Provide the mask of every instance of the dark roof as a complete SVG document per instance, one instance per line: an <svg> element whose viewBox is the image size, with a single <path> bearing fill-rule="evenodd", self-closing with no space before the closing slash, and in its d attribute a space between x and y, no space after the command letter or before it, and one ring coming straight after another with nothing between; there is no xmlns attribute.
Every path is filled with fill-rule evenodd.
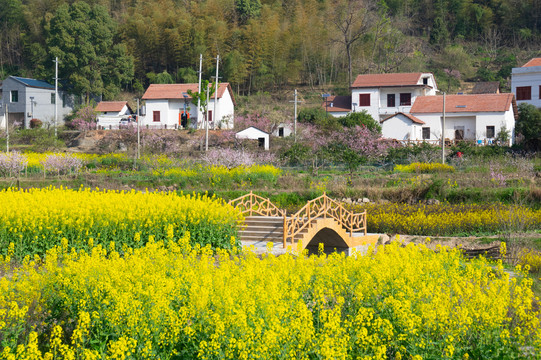
<svg viewBox="0 0 541 360"><path fill-rule="evenodd" d="M327 109L327 112L351 112L351 95L347 96L331 96L327 98L327 101L322 103L322 107Z"/></svg>
<svg viewBox="0 0 541 360"><path fill-rule="evenodd" d="M472 94L495 94L499 93L499 88L500 84L497 80L492 82L477 82L474 86L472 90Z"/></svg>
<svg viewBox="0 0 541 360"><path fill-rule="evenodd" d="M44 81L40 80L11 76L14 79L22 83L27 86L36 88L55 89L54 85L52 85Z"/></svg>

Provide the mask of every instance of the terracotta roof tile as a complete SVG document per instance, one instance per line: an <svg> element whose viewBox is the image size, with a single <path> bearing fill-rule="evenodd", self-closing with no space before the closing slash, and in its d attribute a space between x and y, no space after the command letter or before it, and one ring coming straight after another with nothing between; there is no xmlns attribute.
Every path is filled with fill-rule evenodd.
<svg viewBox="0 0 541 360"><path fill-rule="evenodd" d="M532 59L522 66L523 67L528 67L541 66L541 58L534 58Z"/></svg>
<svg viewBox="0 0 541 360"><path fill-rule="evenodd" d="M514 100L514 95L511 93L505 93L501 94L488 94L466 95L446 95L446 113L479 112L504 112L509 109ZM416 99L410 111L412 114L429 113L442 113L443 101L443 96L419 96Z"/></svg>
<svg viewBox="0 0 541 360"><path fill-rule="evenodd" d="M351 112L351 96L331 96L327 98L327 102L323 101L322 106L324 109L326 108L328 112Z"/></svg>
<svg viewBox="0 0 541 360"><path fill-rule="evenodd" d="M172 99L184 99L183 93L187 93L190 89L193 93L198 91L198 83L191 83L189 84L151 84L143 95L142 99L145 100ZM232 98L233 96L229 83L225 82L223 83L219 83L218 94L218 98L221 98L225 92L228 87ZM191 100L191 96L188 95L187 99ZM232 102L236 103L235 102L234 97Z"/></svg>
<svg viewBox="0 0 541 360"><path fill-rule="evenodd" d="M123 108L123 107L127 105L127 101L102 101L96 106L95 111L100 112L120 112Z"/></svg>
<svg viewBox="0 0 541 360"><path fill-rule="evenodd" d="M399 112L384 119L380 121L380 123L384 123L383 122L400 114L406 117L412 121L412 122L423 125L425 122L412 115L408 113Z"/></svg>
<svg viewBox="0 0 541 360"><path fill-rule="evenodd" d="M372 74L358 75L351 87L354 88L379 87L406 86L424 86L418 84L419 80L423 73L417 72L419 73L399 73L377 74Z"/></svg>

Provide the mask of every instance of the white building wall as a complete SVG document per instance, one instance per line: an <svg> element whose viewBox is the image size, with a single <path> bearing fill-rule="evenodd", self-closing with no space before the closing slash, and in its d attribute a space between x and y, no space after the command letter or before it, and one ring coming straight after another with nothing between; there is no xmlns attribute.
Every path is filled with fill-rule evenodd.
<svg viewBox="0 0 541 360"><path fill-rule="evenodd" d="M354 107L352 106L352 110L356 112L360 112L366 110L377 122L379 119L379 106L380 100L379 89L375 88L364 88L362 89L352 89L352 104L356 104L358 105ZM370 106L359 106L359 94L370 94Z"/></svg>
<svg viewBox="0 0 541 360"><path fill-rule="evenodd" d="M413 125L413 122L402 114L397 114L397 115L385 121L381 124L382 128L382 135L384 138L402 140L417 140L419 135L418 136L417 126ZM422 134L421 137L422 140Z"/></svg>
<svg viewBox="0 0 541 360"><path fill-rule="evenodd" d="M504 113L499 112L493 113L488 113L482 114L477 116L477 139L484 142L490 140L486 136L486 126L495 126L495 136L497 136L501 129L505 126L508 131L510 135L509 146L513 145L514 139L515 120L513 112L512 107Z"/></svg>
<svg viewBox="0 0 541 360"><path fill-rule="evenodd" d="M531 100L516 100L517 104L526 103L531 104L541 109L541 96L540 92L541 80L541 66L535 66L533 67L528 67L514 68L512 69L511 92L516 95L516 88L518 87L531 86Z"/></svg>
<svg viewBox="0 0 541 360"><path fill-rule="evenodd" d="M243 130L235 134L236 138L241 139L248 139L257 140L260 138L264 138L264 148L265 150L269 150L269 134L257 129L253 127L249 127L249 128Z"/></svg>

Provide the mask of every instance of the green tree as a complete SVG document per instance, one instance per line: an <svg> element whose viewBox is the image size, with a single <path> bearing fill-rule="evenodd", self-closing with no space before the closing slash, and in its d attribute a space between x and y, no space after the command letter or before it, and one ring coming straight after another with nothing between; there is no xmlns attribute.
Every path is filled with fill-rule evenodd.
<svg viewBox="0 0 541 360"><path fill-rule="evenodd" d="M189 89L188 88L188 93L192 99L192 103L197 106L199 101L200 111L204 114L205 120L207 119L208 101L213 95L216 89L216 83L213 81L211 85L208 80L203 80L201 86L201 92L195 92ZM206 96L208 91L208 97Z"/></svg>
<svg viewBox="0 0 541 360"><path fill-rule="evenodd" d="M70 5L66 4L60 5L50 20L45 26L47 47L50 57L46 61L45 68L52 68L48 65L54 57L59 57L59 78L67 79L74 89L75 93L84 94L88 103L91 94L113 94L118 91L121 85L129 83L133 77L133 59L128 54L125 46L115 45L116 24L111 18L106 8L98 5L91 6L84 2L76 2Z"/></svg>
<svg viewBox="0 0 541 360"><path fill-rule="evenodd" d="M198 82L198 77L197 73L194 69L190 68L180 68L177 73L177 80L182 83L194 83Z"/></svg>
<svg viewBox="0 0 541 360"><path fill-rule="evenodd" d="M235 3L239 21L242 24L246 23L250 18L254 18L259 16L262 6L260 0L235 0Z"/></svg>
<svg viewBox="0 0 541 360"><path fill-rule="evenodd" d="M364 126L371 131L381 134L382 129L380 124L375 120L373 118L366 110L359 112L352 112L343 117L339 118L338 121L344 126L350 128L357 126Z"/></svg>
<svg viewBox="0 0 541 360"><path fill-rule="evenodd" d="M523 143L527 148L534 149L541 149L541 110L537 109L534 105L523 103L519 105L519 114L516 125L516 132L523 136Z"/></svg>
<svg viewBox="0 0 541 360"><path fill-rule="evenodd" d="M150 83L153 84L174 84L174 80L172 76L165 70L162 73L156 74L153 72L147 73L147 79L148 77Z"/></svg>

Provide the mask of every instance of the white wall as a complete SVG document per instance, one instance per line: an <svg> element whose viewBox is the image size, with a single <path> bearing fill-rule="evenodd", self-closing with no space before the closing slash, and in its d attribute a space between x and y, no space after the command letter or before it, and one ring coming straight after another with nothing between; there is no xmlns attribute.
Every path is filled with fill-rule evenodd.
<svg viewBox="0 0 541 360"><path fill-rule="evenodd" d="M142 126L152 128L162 128L166 125L168 129L174 129L179 126L179 116L184 109L185 101L180 99L162 99L158 100L146 100L146 116L141 116ZM234 106L230 92L225 90L223 97L218 99L217 108L218 117L219 121L215 123L215 128L229 129L233 129L234 110ZM197 111L197 106L188 101L186 107L190 115L189 126L192 127L205 128L204 114ZM214 104L214 98L209 100L208 110L212 111L212 121L216 119ZM153 122L153 111L160 111L160 122ZM197 118L198 112L202 119Z"/></svg>
<svg viewBox="0 0 541 360"><path fill-rule="evenodd" d="M454 139L455 135L455 126L464 126L464 131L465 139L470 140L480 140L484 142L490 140L486 138L486 126L495 126L495 136L501 129L505 125L510 132L511 137L509 145L513 144L515 122L511 104L509 111L504 112L491 112L478 114L466 113L456 113L446 114L445 138L450 139ZM421 127L430 127L431 131L431 140L441 139L441 124L442 118L441 114L413 114L426 123Z"/></svg>
<svg viewBox="0 0 541 360"><path fill-rule="evenodd" d="M265 140L264 148L265 150L269 150L269 134L268 134L257 129L253 127L249 127L249 128L243 130L239 132L234 136L239 139L248 139L257 140L260 138L264 138Z"/></svg>
<svg viewBox="0 0 541 360"><path fill-rule="evenodd" d="M351 112L340 112L332 111L334 112L330 112L328 113L334 117L343 117L349 114Z"/></svg>
<svg viewBox="0 0 541 360"><path fill-rule="evenodd" d="M397 114L397 115L390 118L385 121L381 124L382 128L382 135L384 138L402 140L422 140L422 134L421 130L422 126L419 124L413 124L413 122L405 116L401 114Z"/></svg>
<svg viewBox="0 0 541 360"><path fill-rule="evenodd" d="M516 95L516 87L531 86L531 100L517 100L517 104L526 103L531 104L539 108L541 107L541 95L539 89L541 85L541 66L536 66L532 67L528 67L514 68L512 69L511 92Z"/></svg>
<svg viewBox="0 0 541 360"><path fill-rule="evenodd" d="M356 113L365 110L377 121L379 120L379 105L380 101L379 94L379 90L376 88L365 88L361 89L352 89L352 104L355 103L358 105L353 109ZM370 94L370 106L359 106L359 94Z"/></svg>

